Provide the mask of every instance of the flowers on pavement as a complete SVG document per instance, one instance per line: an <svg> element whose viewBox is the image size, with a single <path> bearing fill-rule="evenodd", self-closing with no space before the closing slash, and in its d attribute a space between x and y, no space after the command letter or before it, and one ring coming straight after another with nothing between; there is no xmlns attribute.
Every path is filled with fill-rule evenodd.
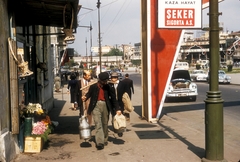
<svg viewBox="0 0 240 162"><path fill-rule="evenodd" d="M39 135L44 134L44 133L47 129L48 125L45 124L44 121L39 121L41 122L37 122L33 124L32 133L32 134L37 135Z"/></svg>
<svg viewBox="0 0 240 162"><path fill-rule="evenodd" d="M39 103L33 104L35 103L29 103L27 106L23 105L20 106L20 115L24 123L24 119L27 117L31 117L33 121L32 130L31 136L36 137L40 137L45 141L49 140L48 139L48 136L52 131L54 127L52 122L50 118L42 108L42 107Z"/></svg>

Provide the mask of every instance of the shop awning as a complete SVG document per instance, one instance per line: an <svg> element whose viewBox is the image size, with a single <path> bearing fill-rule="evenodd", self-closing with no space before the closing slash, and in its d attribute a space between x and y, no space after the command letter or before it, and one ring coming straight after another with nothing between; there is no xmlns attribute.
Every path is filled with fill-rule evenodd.
<svg viewBox="0 0 240 162"><path fill-rule="evenodd" d="M41 25L45 26L62 27L69 28L72 23L72 28L74 29L78 28L77 15L81 7L79 4L78 6L79 0L13 0L9 2L12 9L13 7L13 12L15 13L16 21L16 25L18 26L29 25Z"/></svg>

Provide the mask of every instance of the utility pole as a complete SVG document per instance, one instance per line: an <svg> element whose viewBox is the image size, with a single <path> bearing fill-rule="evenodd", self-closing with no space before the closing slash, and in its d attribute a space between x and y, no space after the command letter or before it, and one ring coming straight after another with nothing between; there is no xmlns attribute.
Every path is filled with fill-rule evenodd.
<svg viewBox="0 0 240 162"><path fill-rule="evenodd" d="M202 162L227 162L224 160L223 129L223 100L221 97L221 91L219 91L218 73L219 63L219 25L218 18L219 14L218 9L218 0L209 0L209 9L210 13L209 24L210 24L209 29L210 37L209 41L210 47L210 79L209 90L207 93L207 98L205 101L205 156L202 160Z"/></svg>
<svg viewBox="0 0 240 162"><path fill-rule="evenodd" d="M88 59L87 46L87 37L85 41L86 45L86 58L87 70L88 68Z"/></svg>
<svg viewBox="0 0 240 162"><path fill-rule="evenodd" d="M98 26L99 32L98 30L99 34L98 32L99 46L99 60L100 72L102 72L101 56L102 55L101 48L101 38L100 23L100 3L101 5L100 0L98 0L97 4L98 12Z"/></svg>
<svg viewBox="0 0 240 162"><path fill-rule="evenodd" d="M114 54L116 54L116 67L117 65L117 53ZM118 51L118 48L116 43L116 52Z"/></svg>
<svg viewBox="0 0 240 162"><path fill-rule="evenodd" d="M90 21L90 53L91 57L90 59L91 61L90 60L91 64L91 68L92 66L92 26Z"/></svg>
<svg viewBox="0 0 240 162"><path fill-rule="evenodd" d="M125 45L124 44L122 45L123 49L123 55L124 59L123 57L124 64L125 62Z"/></svg>

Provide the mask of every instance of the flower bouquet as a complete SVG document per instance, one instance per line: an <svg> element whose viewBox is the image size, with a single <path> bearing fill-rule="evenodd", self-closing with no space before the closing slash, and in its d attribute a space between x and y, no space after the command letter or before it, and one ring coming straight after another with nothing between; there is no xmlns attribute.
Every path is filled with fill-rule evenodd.
<svg viewBox="0 0 240 162"><path fill-rule="evenodd" d="M20 116L23 119L30 118L28 117L32 118L31 129L30 127L31 131L30 136L33 137L41 137L44 141L45 143L48 139L48 135L53 131L54 127L50 118L42 108L42 107L39 103L33 104L34 103L30 103L26 106L21 105ZM25 125L27 124L26 122Z"/></svg>

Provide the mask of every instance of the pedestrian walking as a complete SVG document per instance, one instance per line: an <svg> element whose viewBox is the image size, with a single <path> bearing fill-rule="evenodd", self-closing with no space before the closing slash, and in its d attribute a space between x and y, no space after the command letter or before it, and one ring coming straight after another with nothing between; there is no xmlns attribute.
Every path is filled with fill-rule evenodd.
<svg viewBox="0 0 240 162"><path fill-rule="evenodd" d="M88 122L91 127L92 123L92 114L87 114L87 111L89 107L90 99L91 99L90 97L87 101L83 102L81 98L83 97L81 96L85 96L88 91L90 86L88 85L90 85L95 81L91 79L91 75L90 71L86 70L84 70L83 73L83 78L80 79L79 82L80 87L79 92L79 100L78 104L80 109L79 108L80 113L80 117L84 115L85 116L87 116Z"/></svg>
<svg viewBox="0 0 240 162"><path fill-rule="evenodd" d="M109 112L113 112L114 110L117 114L121 115L121 111L118 105L114 89L110 87L111 86L107 83L109 79L109 74L106 72L101 72L98 76L98 82L90 86L89 90L85 96L82 96L82 100L85 101L91 98L88 110L88 114L90 115L92 113L95 125L96 135L95 133L95 138L96 146L98 150L104 149L104 148L108 143L108 130Z"/></svg>
<svg viewBox="0 0 240 162"><path fill-rule="evenodd" d="M129 75L127 72L125 75L125 79L122 80L122 81L126 86L126 90L131 100L132 93L133 95L134 93L133 79L132 81L129 77Z"/></svg>
<svg viewBox="0 0 240 162"><path fill-rule="evenodd" d="M121 107L121 111L123 114L124 109L124 105L122 99L122 95L123 97L124 92L126 92L126 88L123 82L119 80L118 75L118 73L116 72L112 72L111 75L111 82L109 84L111 87L115 89L116 97L116 101L117 99L120 109ZM123 136L123 133L122 132L118 132L118 136L121 137ZM115 112L113 112L112 116L112 120L115 115L116 115Z"/></svg>
<svg viewBox="0 0 240 162"><path fill-rule="evenodd" d="M126 72L125 77L122 81L124 83L126 91L131 101L131 97L133 93L134 95L134 90L133 81L129 78L129 74L127 73ZM127 121L130 121L130 113L128 112L123 111L125 112L123 113L126 118Z"/></svg>
<svg viewBox="0 0 240 162"><path fill-rule="evenodd" d="M76 103L78 103L78 99L79 99L78 95L79 89L79 84L77 79L76 81L76 76L74 72L70 74L70 81L69 79L67 90L68 88L68 94L70 91L70 102L72 106L71 108L76 111L77 105L76 107Z"/></svg>
<svg viewBox="0 0 240 162"><path fill-rule="evenodd" d="M61 85L61 77L60 79L59 74L56 74L56 78L55 76L54 81L55 92L59 92Z"/></svg>

